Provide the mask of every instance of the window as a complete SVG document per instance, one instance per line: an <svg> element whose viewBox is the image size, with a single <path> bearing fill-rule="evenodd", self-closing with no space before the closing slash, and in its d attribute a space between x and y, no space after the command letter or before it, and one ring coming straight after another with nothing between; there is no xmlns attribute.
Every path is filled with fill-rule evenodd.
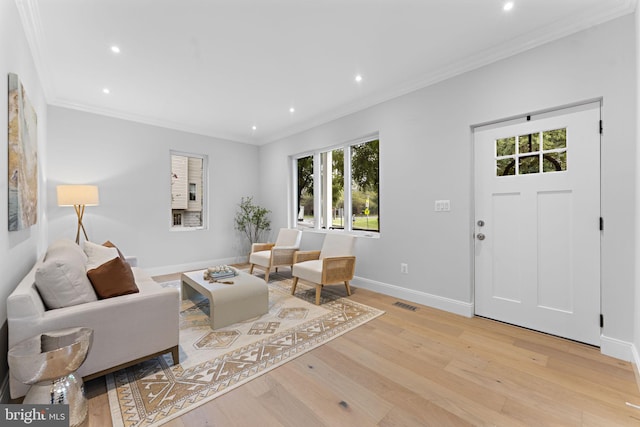
<svg viewBox="0 0 640 427"><path fill-rule="evenodd" d="M314 203L314 170L313 166L314 156L306 156L296 160L297 170L297 218L299 226L303 228L315 228Z"/></svg>
<svg viewBox="0 0 640 427"><path fill-rule="evenodd" d="M496 176L508 176L567 171L567 141L566 128L562 128L528 134L497 139L495 143L496 171Z"/></svg>
<svg viewBox="0 0 640 427"><path fill-rule="evenodd" d="M174 213L173 216L173 225L176 226L181 226L182 224L182 214L180 213Z"/></svg>
<svg viewBox="0 0 640 427"><path fill-rule="evenodd" d="M379 140L375 136L330 149L318 151L311 154L304 154L294 158L294 167L295 209L298 228L317 229L343 229L349 231L379 232Z"/></svg>
<svg viewBox="0 0 640 427"><path fill-rule="evenodd" d="M171 151L171 199L172 229L195 229L204 228L205 208L204 191L206 179L206 170L207 160L206 156L181 153Z"/></svg>

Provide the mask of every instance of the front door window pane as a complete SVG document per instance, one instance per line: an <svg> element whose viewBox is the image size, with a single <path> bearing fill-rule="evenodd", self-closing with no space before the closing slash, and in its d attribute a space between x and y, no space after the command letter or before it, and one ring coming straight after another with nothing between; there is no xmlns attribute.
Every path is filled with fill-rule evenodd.
<svg viewBox="0 0 640 427"><path fill-rule="evenodd" d="M566 151L562 152L544 154L543 159L543 172L550 172L565 171L567 168L567 155Z"/></svg>
<svg viewBox="0 0 640 427"><path fill-rule="evenodd" d="M539 173L539 155L534 156L520 157L519 160L519 174L523 175L524 174Z"/></svg>
<svg viewBox="0 0 640 427"><path fill-rule="evenodd" d="M496 140L496 156L503 156L514 155L516 154L515 149L515 137L510 137L508 138L504 138Z"/></svg>
<svg viewBox="0 0 640 427"><path fill-rule="evenodd" d="M508 137L495 140L495 146L496 176L522 175L538 173L561 172L567 170L567 128L560 128L518 136L515 144L516 137Z"/></svg>
<svg viewBox="0 0 640 427"><path fill-rule="evenodd" d="M562 128L543 132L543 146L544 150L548 150L566 148L566 128Z"/></svg>
<svg viewBox="0 0 640 427"><path fill-rule="evenodd" d="M530 153L539 151L539 133L532 133L534 134L523 135L519 137L519 153Z"/></svg>
<svg viewBox="0 0 640 427"><path fill-rule="evenodd" d="M497 160L497 176L504 176L515 175L515 162L514 158L508 158L502 159Z"/></svg>

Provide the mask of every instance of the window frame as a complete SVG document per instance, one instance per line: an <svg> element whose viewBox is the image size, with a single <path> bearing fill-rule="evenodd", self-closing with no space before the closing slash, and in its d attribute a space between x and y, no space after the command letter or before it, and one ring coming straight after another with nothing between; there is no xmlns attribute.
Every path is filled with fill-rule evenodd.
<svg viewBox="0 0 640 427"><path fill-rule="evenodd" d="M354 230L352 221L348 220L346 211L352 212L352 147L379 139L379 133L375 132L349 141L295 154L290 156L290 189L289 226L305 232L328 233L346 233L358 236L375 238L379 238L382 232L379 221L378 231L370 230ZM322 228L322 191L315 186L321 183L322 163L321 158L322 154L342 148L344 155L344 172L343 195L345 218L343 229L327 228ZM314 228L298 226L298 200L297 193L298 173L297 160L313 155L314 215ZM380 185L378 185L378 219L380 215ZM380 171L380 159L378 166Z"/></svg>
<svg viewBox="0 0 640 427"><path fill-rule="evenodd" d="M209 196L208 192L209 184L209 172L208 163L209 165L208 155L175 150L169 150L169 173L170 177L169 184L169 210L169 230L178 232L187 231L207 230L209 227ZM172 156L181 156L202 159L202 180L201 184L202 204L202 208L201 215L202 225L198 226L173 225L173 219L174 215L172 205L171 175L173 174L172 161ZM187 202L189 199L189 182L187 182ZM182 215L182 223L184 223L184 215Z"/></svg>
<svg viewBox="0 0 640 427"><path fill-rule="evenodd" d="M540 175L552 173L560 173L568 171L568 164L566 164L566 158L569 149L567 141L567 126L554 129L543 129L532 132L526 135L511 135L495 139L493 148L494 152L494 159L496 166L496 178L515 177L520 177L528 175ZM564 130L565 134L565 147L544 149L544 133L553 132L560 130ZM565 155L565 169L550 171L544 171L544 165L545 155L551 154ZM529 152L520 150L522 137L531 136L535 134L538 138L537 144L537 149ZM498 150L499 141L514 138L514 152L510 154L499 155ZM520 172L522 159L537 158L538 170L533 172ZM514 163L513 174L504 175L499 173L499 161L512 160Z"/></svg>

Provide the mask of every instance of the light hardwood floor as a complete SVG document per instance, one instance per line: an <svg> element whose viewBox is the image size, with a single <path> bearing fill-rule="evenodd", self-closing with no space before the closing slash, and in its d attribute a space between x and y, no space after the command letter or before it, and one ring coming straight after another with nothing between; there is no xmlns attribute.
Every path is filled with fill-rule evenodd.
<svg viewBox="0 0 640 427"><path fill-rule="evenodd" d="M640 411L625 403L640 404L640 393L631 364L601 355L597 348L478 317L470 319L412 303L418 310L412 311L393 305L399 299L356 288L351 299L386 311L384 315L174 420L164 425L169 427L196 426L459 426L473 425L502 426L640 426ZM89 400L90 426L111 426L109 407L103 377L85 384ZM176 279L175 275L155 278L160 281Z"/></svg>

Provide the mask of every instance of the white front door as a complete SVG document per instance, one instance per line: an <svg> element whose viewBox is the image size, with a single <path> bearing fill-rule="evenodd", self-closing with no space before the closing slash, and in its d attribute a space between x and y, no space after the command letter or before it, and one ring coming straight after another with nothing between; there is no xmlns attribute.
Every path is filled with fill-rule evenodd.
<svg viewBox="0 0 640 427"><path fill-rule="evenodd" d="M594 103L538 117L522 123L476 129L474 133L475 206L475 312L479 315L595 345L600 343L600 103Z"/></svg>

